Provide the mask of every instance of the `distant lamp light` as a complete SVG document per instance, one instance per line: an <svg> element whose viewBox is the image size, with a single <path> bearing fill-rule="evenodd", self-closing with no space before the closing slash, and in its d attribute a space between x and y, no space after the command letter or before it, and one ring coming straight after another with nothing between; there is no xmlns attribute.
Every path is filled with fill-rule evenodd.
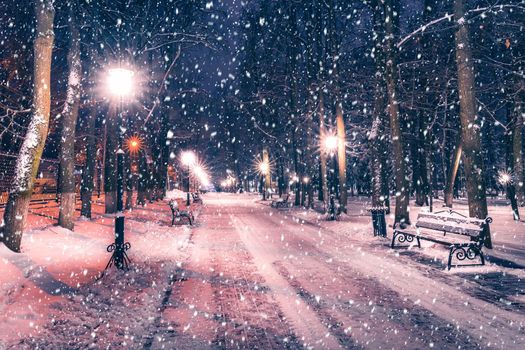
<svg viewBox="0 0 525 350"><path fill-rule="evenodd" d="M129 152L129 153L133 155L138 153L142 148L143 141L142 141L141 137L137 135L133 135L126 140L126 144L125 146Z"/></svg>
<svg viewBox="0 0 525 350"><path fill-rule="evenodd" d="M337 149L338 145L338 141L337 137L333 135L328 135L330 136L326 136L324 140L324 147L327 153L332 153Z"/></svg>
<svg viewBox="0 0 525 350"><path fill-rule="evenodd" d="M501 171L500 173L499 171L498 182L502 185L506 185L511 183L512 181L512 174L509 174L511 173L505 171Z"/></svg>
<svg viewBox="0 0 525 350"><path fill-rule="evenodd" d="M270 167L268 162L265 162L263 161L259 163L259 169L261 173L261 174L266 175L269 173Z"/></svg>
<svg viewBox="0 0 525 350"><path fill-rule="evenodd" d="M303 180L304 183L307 184L309 183L310 179L308 177L304 177Z"/></svg>

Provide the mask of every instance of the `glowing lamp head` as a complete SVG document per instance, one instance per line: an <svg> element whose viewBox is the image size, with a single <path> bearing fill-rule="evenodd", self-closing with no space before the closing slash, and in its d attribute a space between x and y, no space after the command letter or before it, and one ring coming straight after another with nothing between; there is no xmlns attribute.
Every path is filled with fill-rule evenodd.
<svg viewBox="0 0 525 350"><path fill-rule="evenodd" d="M303 180L304 183L307 184L309 184L307 183L311 180L307 177L304 177Z"/></svg>
<svg viewBox="0 0 525 350"><path fill-rule="evenodd" d="M142 148L142 139L139 135L135 135L128 137L125 144L125 148L133 155L137 154Z"/></svg>
<svg viewBox="0 0 525 350"><path fill-rule="evenodd" d="M259 169L262 174L264 175L268 174L268 173L270 169L269 164L266 162L261 162L259 165Z"/></svg>
<svg viewBox="0 0 525 350"><path fill-rule="evenodd" d="M134 74L131 70L123 68L113 68L109 69L106 82L108 91L110 93L114 96L121 97L127 97L133 95L133 78Z"/></svg>
<svg viewBox="0 0 525 350"><path fill-rule="evenodd" d="M187 166L191 166L195 164L196 160L196 156L195 156L194 152L190 151L186 151L182 153L181 158L182 163Z"/></svg>
<svg viewBox="0 0 525 350"><path fill-rule="evenodd" d="M338 144L338 140L336 136L332 135L328 135L324 140L324 146L327 152L334 152L337 148Z"/></svg>
<svg viewBox="0 0 525 350"><path fill-rule="evenodd" d="M500 172L498 178L498 182L503 185L506 185L512 182L512 176L510 173L506 172Z"/></svg>

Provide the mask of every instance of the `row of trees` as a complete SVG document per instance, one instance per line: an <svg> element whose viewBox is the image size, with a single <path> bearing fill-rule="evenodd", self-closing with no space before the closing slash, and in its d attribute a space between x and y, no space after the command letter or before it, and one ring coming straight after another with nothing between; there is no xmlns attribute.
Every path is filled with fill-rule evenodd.
<svg viewBox="0 0 525 350"><path fill-rule="evenodd" d="M4 33L8 47L1 51L6 63L1 72L7 76L6 84L1 87L9 92L2 96L2 150L18 153L13 182L4 214L1 240L12 250L19 252L31 196L44 148L52 154L54 149L58 151L59 166L58 189L60 194L59 225L73 230L76 198L75 164L81 161L82 175L80 186L82 215L90 218L97 161L104 164L105 209L108 214L116 212L117 153L119 135L127 137L137 134L143 145L136 160L140 174L138 184L138 201L143 203L148 192L153 200L165 195L168 162L175 146L182 146L187 143L187 129L172 131L181 123L177 114L187 114L181 105L185 95L195 95L194 82L182 79L184 70L183 55L201 47L214 49L217 45L218 29L210 20L220 15L204 1L108 1L86 2L81 1L55 2L51 0L36 0L25 3L6 5L5 20L12 23L13 33ZM113 99L104 87L107 71L110 67L125 67L134 70L135 90L134 99L126 102ZM15 48L29 37L33 39L32 69L27 66L16 67L14 62L19 54L27 62L27 55ZM130 200L132 191L131 170L132 154L127 153L126 190ZM23 5L32 5L34 16L27 16L27 8ZM31 98L16 98L16 94L23 96L26 92L32 94ZM176 107L170 98L182 96Z"/></svg>
<svg viewBox="0 0 525 350"><path fill-rule="evenodd" d="M524 81L524 34L521 20L525 9L523 1L430 1L374 0L358 2L319 0L306 3L253 1L243 11L243 50L240 68L240 93L226 94L225 101L235 104L230 113L235 116L226 127L239 130L228 143L240 180L252 172L252 159L262 152L269 152L281 192L291 175L301 179L305 176L317 181L319 199L327 200L327 178L331 171L337 172L340 210L346 211L348 189L371 193L374 206L389 205L390 193L395 195L395 223L409 223L408 200L414 193L417 205L427 205L441 189L447 205L451 206L456 179L465 179L470 216L482 218L487 216L487 182L491 190L498 188L498 174L502 171L512 172L517 198L521 204L525 203L522 141ZM331 170L321 144L327 133L338 135L337 168ZM295 205L313 205L302 201L301 189L313 190L295 183ZM253 138L262 139L262 146L252 144Z"/></svg>

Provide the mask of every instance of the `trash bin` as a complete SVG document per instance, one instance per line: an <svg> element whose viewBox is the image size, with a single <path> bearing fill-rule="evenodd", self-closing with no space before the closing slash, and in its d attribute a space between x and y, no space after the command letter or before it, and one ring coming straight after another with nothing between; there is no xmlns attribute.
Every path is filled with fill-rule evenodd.
<svg viewBox="0 0 525 350"><path fill-rule="evenodd" d="M388 208L384 207L373 207L367 209L367 211L371 212L373 228L374 236L378 236L385 237L387 236L385 212L389 209Z"/></svg>

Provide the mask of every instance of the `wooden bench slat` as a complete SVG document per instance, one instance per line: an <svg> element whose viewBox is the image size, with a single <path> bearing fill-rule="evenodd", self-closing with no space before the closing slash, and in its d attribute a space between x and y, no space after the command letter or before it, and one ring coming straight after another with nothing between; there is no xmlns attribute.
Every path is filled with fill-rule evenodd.
<svg viewBox="0 0 525 350"><path fill-rule="evenodd" d="M480 219L474 218L465 218L456 216L446 215L441 215L433 213L418 213L418 220L423 219L434 219L445 222L457 225L464 225L464 224L477 226L481 228L485 225L485 221Z"/></svg>
<svg viewBox="0 0 525 350"><path fill-rule="evenodd" d="M478 237L481 233L483 229L478 227L466 226L455 226L445 223L434 221L423 221L421 220L416 223L416 227L418 227L440 231L448 232L457 234L470 236L474 237Z"/></svg>

